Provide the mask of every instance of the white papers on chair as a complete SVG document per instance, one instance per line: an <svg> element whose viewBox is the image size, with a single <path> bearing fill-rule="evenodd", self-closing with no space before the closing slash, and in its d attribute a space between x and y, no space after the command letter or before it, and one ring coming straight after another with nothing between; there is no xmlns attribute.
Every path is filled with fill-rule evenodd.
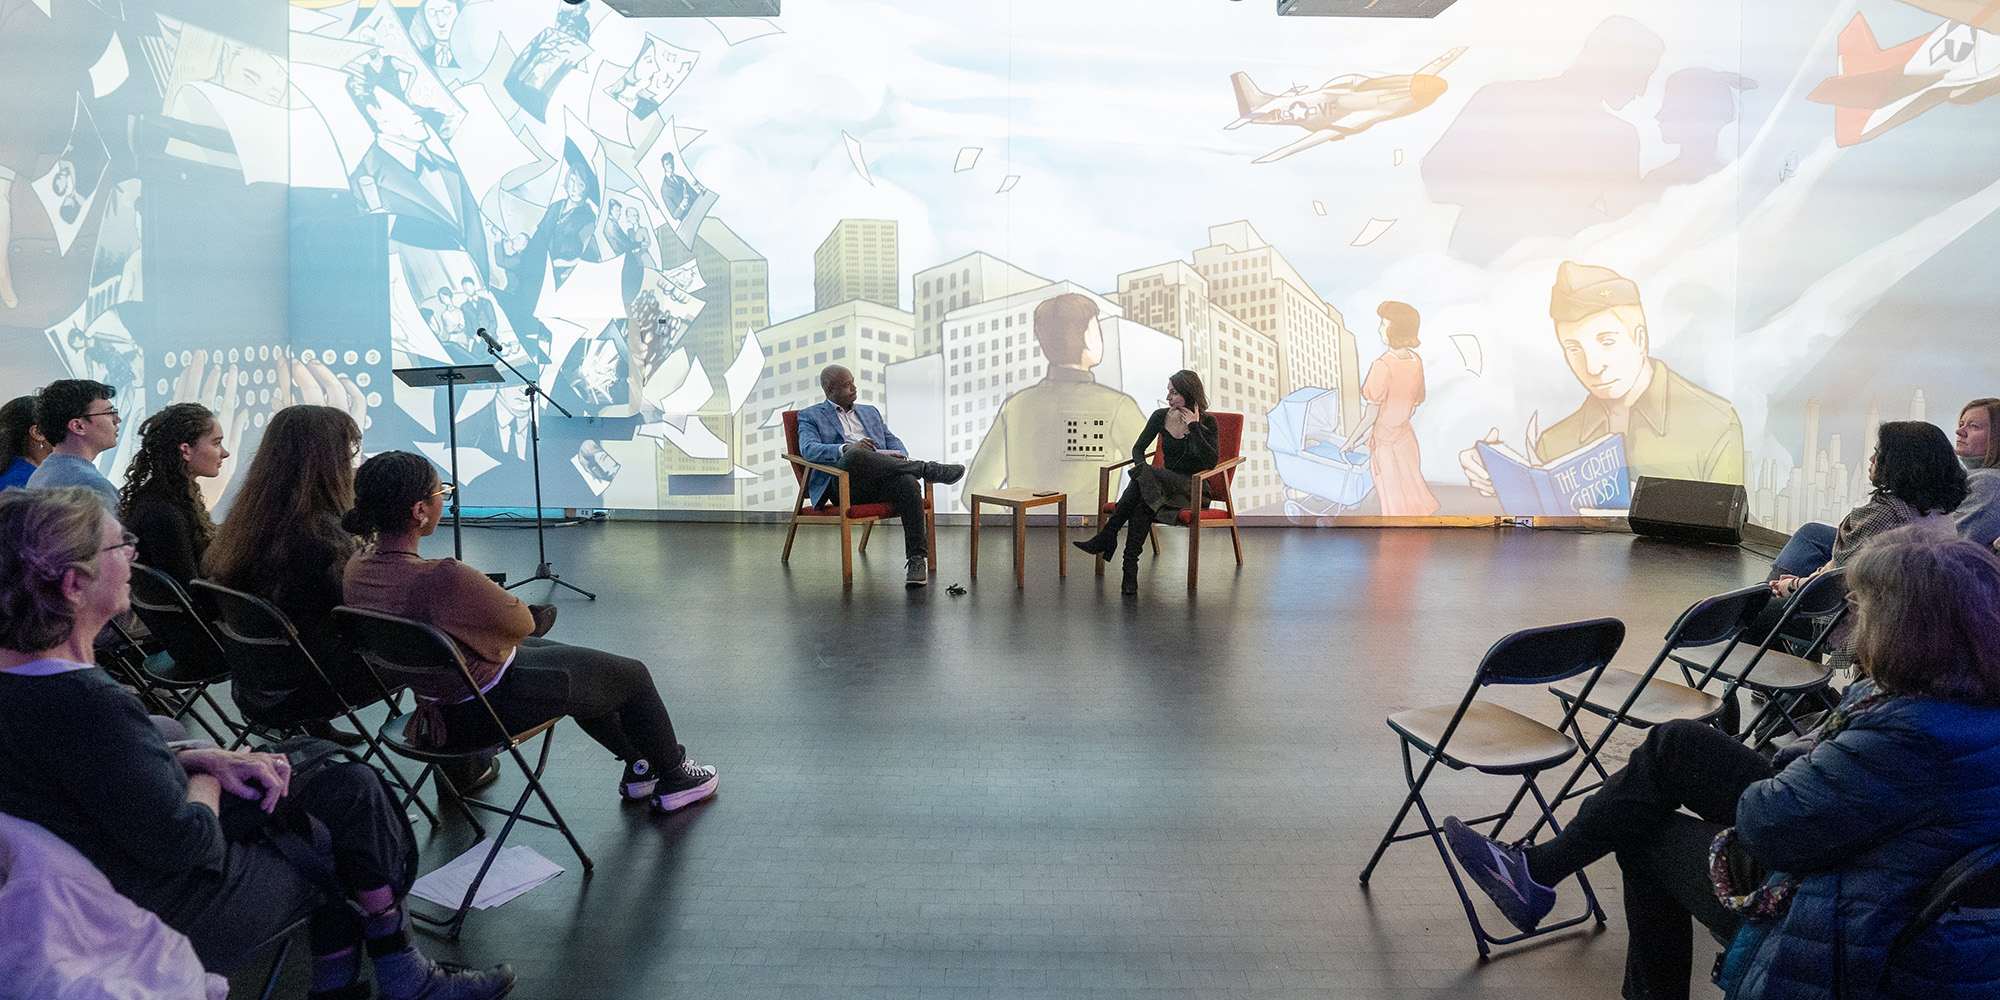
<svg viewBox="0 0 2000 1000"><path fill-rule="evenodd" d="M528 846L509 846L498 853L480 886L473 904L474 908L485 909L502 904L564 872L563 868L553 863ZM488 838L438 869L417 879L410 894L454 910L463 901L466 891L495 842Z"/></svg>

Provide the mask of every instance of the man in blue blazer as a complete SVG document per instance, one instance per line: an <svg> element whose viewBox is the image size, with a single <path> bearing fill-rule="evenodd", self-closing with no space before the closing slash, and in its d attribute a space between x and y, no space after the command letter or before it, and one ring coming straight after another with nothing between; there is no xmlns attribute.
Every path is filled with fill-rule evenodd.
<svg viewBox="0 0 2000 1000"><path fill-rule="evenodd" d="M823 369L819 378L827 400L799 411L799 452L807 461L837 466L850 474L850 503L889 503L904 526L909 586L928 584L928 555L923 502L923 482L957 483L964 475L964 466L911 460L902 441L890 432L876 407L856 404L858 390L851 370L834 364ZM806 485L812 504L818 505L835 482L831 475L814 469Z"/></svg>

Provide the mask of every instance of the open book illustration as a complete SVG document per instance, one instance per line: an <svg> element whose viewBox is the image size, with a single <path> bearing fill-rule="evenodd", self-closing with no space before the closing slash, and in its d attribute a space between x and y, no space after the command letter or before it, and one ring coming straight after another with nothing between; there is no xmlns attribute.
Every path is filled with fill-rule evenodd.
<svg viewBox="0 0 2000 1000"><path fill-rule="evenodd" d="M1504 443L1480 442L1476 445L1506 514L1520 516L1581 516L1627 509L1632 501L1622 434L1613 433L1602 436L1565 455L1543 461L1528 457L1536 454L1533 443L1539 438L1538 414L1532 414L1528 423L1525 454Z"/></svg>

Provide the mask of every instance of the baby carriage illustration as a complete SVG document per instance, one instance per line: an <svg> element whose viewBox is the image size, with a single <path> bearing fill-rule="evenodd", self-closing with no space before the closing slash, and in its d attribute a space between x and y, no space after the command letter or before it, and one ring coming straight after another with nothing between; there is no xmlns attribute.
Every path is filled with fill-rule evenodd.
<svg viewBox="0 0 2000 1000"><path fill-rule="evenodd" d="M1374 488L1367 455L1362 452L1341 452L1341 409L1338 391L1308 386L1286 395L1268 415L1269 447L1286 490L1285 513L1296 524L1311 518L1324 527L1334 517L1360 503Z"/></svg>

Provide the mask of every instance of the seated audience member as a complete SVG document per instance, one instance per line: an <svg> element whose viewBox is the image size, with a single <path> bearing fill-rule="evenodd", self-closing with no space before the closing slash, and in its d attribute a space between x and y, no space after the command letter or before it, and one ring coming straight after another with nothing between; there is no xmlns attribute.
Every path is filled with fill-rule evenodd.
<svg viewBox="0 0 2000 1000"><path fill-rule="evenodd" d="M1846 565L1864 543L1875 536L1901 526L1919 524L1940 532L1951 532L1953 523L1947 518L1967 496L1967 476L1954 454L1951 442L1936 425L1920 421L1896 421L1880 425L1877 448L1871 459L1870 480L1874 488L1869 500L1850 511L1839 526L1827 563L1802 577L1783 573L1770 582L1774 595L1781 599L1791 596L1814 574ZM1827 662L1837 669L1845 669L1852 660L1854 627L1845 620L1826 641ZM1775 600L1752 633L1760 637L1767 635L1782 607Z"/></svg>
<svg viewBox="0 0 2000 1000"><path fill-rule="evenodd" d="M620 790L628 800L649 799L657 810L669 812L713 796L718 786L717 770L688 759L646 666L635 659L540 638L553 620L553 606L540 615L476 570L455 559L423 559L417 554L419 539L433 534L443 517L446 492L429 460L414 453L392 451L370 458L355 476L355 505L343 522L348 531L373 539L373 545L347 562L344 589L349 605L426 622L451 636L503 723L517 733L564 714L574 717L584 731L626 764ZM414 726L427 726L442 746L484 747L501 739L484 708L456 681L418 692L420 715Z"/></svg>
<svg viewBox="0 0 2000 1000"><path fill-rule="evenodd" d="M1974 543L1991 546L2000 538L2000 432L2000 398L1981 398L1968 402L1959 415L1953 450L1967 470L1969 495L1953 514L1959 533Z"/></svg>
<svg viewBox="0 0 2000 1000"><path fill-rule="evenodd" d="M136 558L142 564L163 572L184 586L199 574L200 561L216 530L195 479L215 477L230 454L223 444L223 431L210 410L197 403L174 403L146 418L139 427L140 446L126 472L126 485L121 491L120 518L139 540Z"/></svg>
<svg viewBox="0 0 2000 1000"><path fill-rule="evenodd" d="M0 489L25 486L39 464L53 451L34 423L35 396L17 397L0 407Z"/></svg>
<svg viewBox="0 0 2000 1000"><path fill-rule="evenodd" d="M69 379L52 382L37 395L35 408L36 424L53 451L34 471L26 485L30 490L62 486L84 486L92 489L112 512L117 509L119 502L117 489L93 464L100 455L117 447L121 417L111 401L115 388L92 380Z"/></svg>
<svg viewBox="0 0 2000 1000"><path fill-rule="evenodd" d="M1960 855L2000 838L2000 560L1985 548L1952 536L1906 528L1878 537L1851 559L1847 579L1856 604L1859 664L1864 674L1820 728L1769 761L1722 732L1682 720L1653 728L1624 768L1613 774L1553 840L1523 848L1501 844L1448 817L1443 824L1453 855L1517 928L1531 930L1551 909L1556 883L1611 853L1622 870L1629 937L1623 996L1632 1000L1688 997L1693 945L1690 915L1727 940L1756 912L1778 921L1753 953L1737 997L1797 998L1937 995L1919 984L1964 984L1979 980L2000 947L2000 920L1942 921L1894 965L1887 947L1911 916L1914 896ZM1726 889L1711 880L1710 845L1724 828L1735 827ZM1762 909L1744 902L1775 871L1792 887L1788 911L1776 891L1756 893Z"/></svg>
<svg viewBox="0 0 2000 1000"><path fill-rule="evenodd" d="M1960 534L1977 543L1990 546L2000 539L2000 436L1993 433L1996 423L2000 423L2000 399L1980 398L1966 404L1958 418L1953 451L1967 472L1967 496L1951 514ZM1774 563L1769 578L1775 580L1786 575L1805 576L1828 563L1839 529L1815 521L1798 526Z"/></svg>
<svg viewBox="0 0 2000 1000"><path fill-rule="evenodd" d="M850 502L854 504L889 503L904 526L908 585L921 586L928 583L928 544L923 504L923 482L956 483L964 476L965 466L913 460L901 440L890 432L876 407L855 403L858 393L852 371L834 364L823 369L819 379L827 400L798 411L800 457L812 462L837 466L850 474ZM814 469L806 482L811 504L820 504L834 485L834 477Z"/></svg>
<svg viewBox="0 0 2000 1000"><path fill-rule="evenodd" d="M404 901L416 846L407 820L377 774L359 762L323 762L334 748L310 739L294 744L291 756L168 745L137 699L92 665L92 636L128 606L133 540L86 488L66 487L0 494L0 706L0 812L39 824L87 856L118 891L188 937L206 967L228 971L274 934L308 916L313 950L311 997L364 999L372 994L358 978L363 949L374 962L374 997L490 999L507 993L515 977L507 965L480 972L432 963L412 944ZM317 826L331 836L323 852L303 837L289 843L322 859L331 876L316 874L274 844L272 836Z"/></svg>
<svg viewBox="0 0 2000 1000"><path fill-rule="evenodd" d="M382 697L373 672L352 652L333 627L330 611L342 603L342 572L357 542L340 524L341 514L352 505L354 465L362 437L358 426L344 410L320 405L297 405L280 410L271 418L228 515L203 557L204 574L215 582L268 600L288 617L319 667L327 673L336 690L326 691L303 663L294 677L262 678L254 684L239 676L231 687L236 703L250 716L327 719L340 712L337 698L356 708ZM306 731L351 747L362 738L316 720Z"/></svg>
<svg viewBox="0 0 2000 1000"><path fill-rule="evenodd" d="M1132 447L1128 484L1113 513L1095 537L1072 544L1091 555L1107 555L1116 548L1119 530L1126 530L1121 593L1136 595L1139 557L1152 523L1172 523L1182 510L1199 509L1205 499L1194 497L1192 475L1213 467L1219 458L1218 426L1208 407L1201 379L1193 370L1182 370L1169 377L1165 407L1154 412ZM1146 451L1159 438L1164 454L1164 468L1151 465Z"/></svg>

